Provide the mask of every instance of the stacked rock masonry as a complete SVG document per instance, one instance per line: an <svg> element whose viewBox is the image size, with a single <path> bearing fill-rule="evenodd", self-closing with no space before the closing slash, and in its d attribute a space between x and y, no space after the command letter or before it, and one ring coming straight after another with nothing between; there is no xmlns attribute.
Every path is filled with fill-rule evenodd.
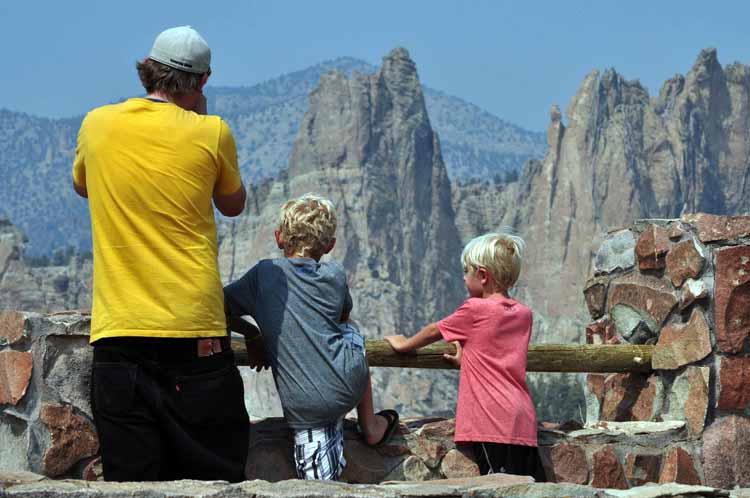
<svg viewBox="0 0 750 498"><path fill-rule="evenodd" d="M549 473L559 480L612 488L626 488L648 482L698 484L726 488L750 486L750 357L747 350L750 331L750 216L731 217L695 213L676 220L641 220L628 229L611 232L594 259L594 273L584 289L585 300L593 321L586 329L586 341L591 344L655 344L652 374L589 374L586 379L587 428L574 432L543 431L540 438L548 449Z"/></svg>

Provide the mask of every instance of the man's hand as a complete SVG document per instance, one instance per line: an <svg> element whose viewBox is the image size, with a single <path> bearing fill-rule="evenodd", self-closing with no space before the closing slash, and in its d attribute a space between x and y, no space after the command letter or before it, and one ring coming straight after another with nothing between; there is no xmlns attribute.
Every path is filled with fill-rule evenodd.
<svg viewBox="0 0 750 498"><path fill-rule="evenodd" d="M406 337L402 335L394 335L383 337L391 346L396 352L401 353L411 351L408 347L408 341Z"/></svg>
<svg viewBox="0 0 750 498"><path fill-rule="evenodd" d="M457 341L453 341L452 344L454 344L456 348L456 353L452 355L447 353L443 355L444 359L460 369L462 357L462 348L461 344Z"/></svg>

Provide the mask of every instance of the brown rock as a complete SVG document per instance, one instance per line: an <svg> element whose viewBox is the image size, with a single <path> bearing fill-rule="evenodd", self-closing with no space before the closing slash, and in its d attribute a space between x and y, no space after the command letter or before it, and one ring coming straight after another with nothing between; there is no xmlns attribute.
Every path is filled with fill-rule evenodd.
<svg viewBox="0 0 750 498"><path fill-rule="evenodd" d="M411 452L410 448L404 444L388 444L377 448L377 451L380 455L392 457L410 454Z"/></svg>
<svg viewBox="0 0 750 498"><path fill-rule="evenodd" d="M442 440L447 439L453 439L455 428L455 419L450 419L448 420L438 421L429 423L422 426L418 433L420 437L425 437L431 439L438 439Z"/></svg>
<svg viewBox="0 0 750 498"><path fill-rule="evenodd" d="M548 460L549 458L547 477L555 482L566 482L580 484L587 484L589 477L589 470L585 452L582 447L574 444L565 443L561 443L548 450Z"/></svg>
<svg viewBox="0 0 750 498"><path fill-rule="evenodd" d="M750 331L750 245L745 245L720 249L715 252L716 265L715 272L715 316L717 344L722 352L736 353L741 351Z"/></svg>
<svg viewBox="0 0 750 498"><path fill-rule="evenodd" d="M703 213L686 215L682 220L697 226L699 238L701 242L711 242L736 239L750 235L750 216L720 216Z"/></svg>
<svg viewBox="0 0 750 498"><path fill-rule="evenodd" d="M661 458L660 455L633 453L629 453L626 457L625 464L625 468L624 472L628 482L631 487L639 486L651 482L657 482L659 477L659 470Z"/></svg>
<svg viewBox="0 0 750 498"><path fill-rule="evenodd" d="M718 404L718 408L724 410L736 410L740 411L750 407L750 357L722 357L719 376L720 382L720 388Z"/></svg>
<svg viewBox="0 0 750 498"><path fill-rule="evenodd" d="M677 299L665 285L658 279L641 275L634 275L622 280L616 281L610 284L607 305L609 313L617 305L627 306L644 314L652 319L656 327L660 326L667 318L677 303Z"/></svg>
<svg viewBox="0 0 750 498"><path fill-rule="evenodd" d="M592 393L598 399L600 404L604 401L604 390L605 380L607 376L603 374L587 374L587 385L588 391Z"/></svg>
<svg viewBox="0 0 750 498"><path fill-rule="evenodd" d="M672 222L668 227L668 237L672 240L679 240L685 232L681 227L679 222Z"/></svg>
<svg viewBox="0 0 750 498"><path fill-rule="evenodd" d="M267 418L250 424L250 442L245 472L246 480L261 479L271 482L275 482L297 478L292 457L293 443L290 430L284 418ZM344 422L345 434L345 454L352 439L359 443L360 437L352 428L357 424L346 418Z"/></svg>
<svg viewBox="0 0 750 498"><path fill-rule="evenodd" d="M604 384L604 398L602 404L600 419L607 421L639 421L650 420L652 416L656 391L656 377L648 378L644 374L613 374L608 376Z"/></svg>
<svg viewBox="0 0 750 498"><path fill-rule="evenodd" d="M707 367L689 367L686 371L690 388L684 407L684 412L689 432L694 435L700 434L703 431L709 403L709 383L710 369Z"/></svg>
<svg viewBox="0 0 750 498"><path fill-rule="evenodd" d="M402 464L404 477L408 481L422 481L429 480L432 474L430 470L421 459L411 454Z"/></svg>
<svg viewBox="0 0 750 498"><path fill-rule="evenodd" d="M658 269L664 268L665 264L665 256L669 248L669 239L667 229L654 224L650 224L641 234L635 248L638 263L641 270Z"/></svg>
<svg viewBox="0 0 750 498"><path fill-rule="evenodd" d="M298 478L292 457L292 443L285 440L272 441L266 440L264 441L254 441L249 450L245 471L245 478L249 480L260 479L271 482L276 482ZM350 448L350 440L345 440L345 456ZM356 462L352 468L352 472L360 470ZM347 460L347 469L349 469L349 460Z"/></svg>
<svg viewBox="0 0 750 498"><path fill-rule="evenodd" d="M24 396L28 387L31 376L33 365L33 358L31 352L21 352L8 350L0 352L0 405L7 404L16 405Z"/></svg>
<svg viewBox="0 0 750 498"><path fill-rule="evenodd" d="M586 338L587 344L619 344L620 340L615 330L614 325L607 319L605 318L589 324L586 328Z"/></svg>
<svg viewBox="0 0 750 498"><path fill-rule="evenodd" d="M654 410L654 405L656 396L658 379L657 376L650 376L645 387L638 392L631 409L631 419L634 421L649 421L653 418Z"/></svg>
<svg viewBox="0 0 750 498"><path fill-rule="evenodd" d="M606 296L609 279L602 277L596 277L591 279L587 282L583 292L586 304L592 319L598 319L603 316L605 309Z"/></svg>
<svg viewBox="0 0 750 498"><path fill-rule="evenodd" d="M19 341L24 336L25 328L25 316L21 313L17 311L3 311L0 315L0 346L7 344L11 345Z"/></svg>
<svg viewBox="0 0 750 498"><path fill-rule="evenodd" d="M379 456L376 450L359 440L347 440L345 443L345 456L347 463L346 467L341 477L341 481L352 483L360 483L365 484L381 482L386 476L388 472L385 466L383 458Z"/></svg>
<svg viewBox="0 0 750 498"><path fill-rule="evenodd" d="M475 461L473 452L469 446L465 445L461 445L460 447L449 450L441 462L440 469L443 475L447 478L458 478L480 476L479 467Z"/></svg>
<svg viewBox="0 0 750 498"><path fill-rule="evenodd" d="M678 483L692 485L701 485L700 478L696 470L693 458L689 453L682 448L678 447L673 447L667 455L658 482L661 484L673 482Z"/></svg>
<svg viewBox="0 0 750 498"><path fill-rule="evenodd" d="M411 452L422 460L428 467L433 468L438 465L447 452L447 450L442 442L423 438L417 438L411 446Z"/></svg>
<svg viewBox="0 0 750 498"><path fill-rule="evenodd" d="M703 438L703 467L706 485L730 490L736 486L743 487L750 487L750 418L734 415L730 415L722 418L718 418L705 430Z"/></svg>
<svg viewBox="0 0 750 498"><path fill-rule="evenodd" d="M681 287L685 280L689 278L695 278L699 276L705 263L705 259L697 247L693 240L686 240L675 245L669 252L666 257L666 272L675 287Z"/></svg>
<svg viewBox="0 0 750 498"><path fill-rule="evenodd" d="M709 326L701 310L695 309L686 325L668 325L662 329L652 357L652 364L654 369L666 369L673 370L688 364L696 362L708 356L712 350Z"/></svg>
<svg viewBox="0 0 750 498"><path fill-rule="evenodd" d="M51 445L46 450L42 458L42 468L44 474L53 477L62 475L81 459L95 455L99 449L98 438L92 425L84 418L75 414L70 406L43 404L39 418L49 429L51 436Z"/></svg>
<svg viewBox="0 0 750 498"><path fill-rule="evenodd" d="M685 282L681 290L679 305L679 310L683 311L697 300L707 298L709 295L709 291L705 282L701 278L700 280L688 279Z"/></svg>
<svg viewBox="0 0 750 498"><path fill-rule="evenodd" d="M96 457L90 462L86 465L83 471L82 475L82 479L88 481L102 481L103 477L102 462L101 457Z"/></svg>
<svg viewBox="0 0 750 498"><path fill-rule="evenodd" d="M593 454L593 473L591 486L599 488L628 489L628 487L622 467L616 455L612 445L608 445Z"/></svg>

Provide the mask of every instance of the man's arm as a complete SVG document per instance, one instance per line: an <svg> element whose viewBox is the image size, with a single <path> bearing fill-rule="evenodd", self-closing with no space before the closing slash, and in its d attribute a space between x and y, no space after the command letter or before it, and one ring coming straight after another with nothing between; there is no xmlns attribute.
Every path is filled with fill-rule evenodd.
<svg viewBox="0 0 750 498"><path fill-rule="evenodd" d="M413 351L437 341L443 338L435 322L425 326L425 327L416 334L408 339L402 335L386 336L385 339L392 347L395 351L401 353Z"/></svg>
<svg viewBox="0 0 750 498"><path fill-rule="evenodd" d="M83 130L84 124L82 123L77 139L78 143L76 149L72 170L72 181L75 192L81 197L88 198L88 195L86 183L86 171L83 148L81 145L82 138L84 134Z"/></svg>
<svg viewBox="0 0 750 498"><path fill-rule="evenodd" d="M222 195L215 191L213 195L213 200L216 207L224 216L233 217L238 216L244 210L246 199L246 191L244 185L240 184L240 188L235 193L227 195Z"/></svg>
<svg viewBox="0 0 750 498"><path fill-rule="evenodd" d="M213 200L216 207L223 215L231 217L238 216L244 210L246 199L246 191L241 178L238 163L236 145L230 129L222 119L220 126L219 145L217 154L218 170L218 175L213 192Z"/></svg>
<svg viewBox="0 0 750 498"><path fill-rule="evenodd" d="M87 190L85 185L83 186L78 185L74 180L73 182L73 187L75 191L79 196L84 198L88 198L88 195Z"/></svg>

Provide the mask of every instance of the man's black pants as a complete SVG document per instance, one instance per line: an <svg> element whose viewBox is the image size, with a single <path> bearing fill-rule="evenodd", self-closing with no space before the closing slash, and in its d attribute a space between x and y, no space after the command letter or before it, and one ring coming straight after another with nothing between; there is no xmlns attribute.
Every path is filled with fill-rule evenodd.
<svg viewBox="0 0 750 498"><path fill-rule="evenodd" d="M112 338L95 342L91 389L92 410L101 446L104 479L108 481L151 481L188 479L243 481L248 448L249 422L245 408L243 384L233 360L228 338L222 338L222 352L198 358L196 339Z"/></svg>

